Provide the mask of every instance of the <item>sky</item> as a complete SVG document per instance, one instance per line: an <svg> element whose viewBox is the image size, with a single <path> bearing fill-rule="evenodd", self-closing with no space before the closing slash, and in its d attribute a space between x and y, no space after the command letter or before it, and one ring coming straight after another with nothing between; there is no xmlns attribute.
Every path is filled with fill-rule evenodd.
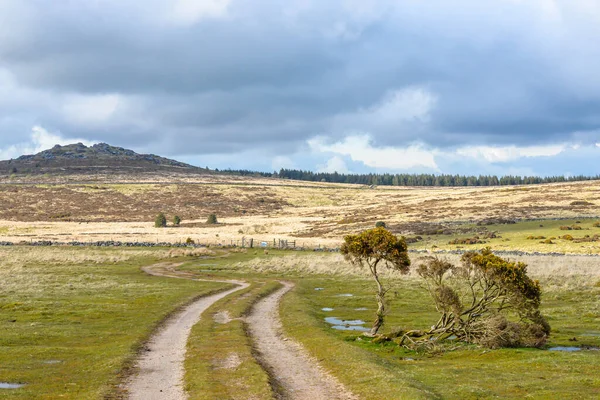
<svg viewBox="0 0 600 400"><path fill-rule="evenodd" d="M600 2L596 0L288 0L0 0L0 160L34 153L58 144L103 142L145 153L154 153L204 167L271 171L287 168L346 173L378 172L519 175L595 175L600 173Z"/></svg>

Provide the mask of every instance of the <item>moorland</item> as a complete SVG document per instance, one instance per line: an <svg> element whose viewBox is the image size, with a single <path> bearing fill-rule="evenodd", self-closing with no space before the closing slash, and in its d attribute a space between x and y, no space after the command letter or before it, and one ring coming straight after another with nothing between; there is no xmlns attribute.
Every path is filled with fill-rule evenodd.
<svg viewBox="0 0 600 400"><path fill-rule="evenodd" d="M243 177L177 169L132 170L128 164L127 169L5 174L0 182L0 242L14 244L0 247L0 382L25 385L15 389L0 389L0 398L83 399L128 398L128 381L141 372L136 362L149 348L151 338L172 320L172 316L199 297L231 288L230 278L246 282L250 285L210 305L190 332L183 368L183 387L191 399L238 398L292 398L286 384L277 380L278 371L257 351L258 338L250 323L256 305L282 289L282 282L294 285L277 304L283 339L298 344L322 373L330 375L356 399L598 398L600 391L600 236L600 181L520 186L443 188L390 187L301 182L260 177ZM540 309L553 329L542 347L491 348L453 341L428 349L404 347L387 334L405 328L426 329L436 317L436 309L415 270L422 256L437 252L451 263L459 263L459 253L488 246L504 257L528 264L528 275L539 281L542 289ZM365 337L360 330L372 321L376 307L373 281L367 271L345 261L337 251L345 235L374 227L381 220L389 230L408 239L412 269L409 274L384 273L390 307L380 337ZM98 241L185 243L189 237L196 247L108 247L56 245L76 241L86 244ZM268 248L239 248L242 238L266 243ZM295 249L272 249L273 239L294 242ZM169 224L164 228L153 227L158 212L166 213ZM175 214L183 218L179 227L170 223ZM218 224L207 224L209 214L217 215ZM148 265L161 274L148 275ZM32 246L42 240L53 246Z"/></svg>

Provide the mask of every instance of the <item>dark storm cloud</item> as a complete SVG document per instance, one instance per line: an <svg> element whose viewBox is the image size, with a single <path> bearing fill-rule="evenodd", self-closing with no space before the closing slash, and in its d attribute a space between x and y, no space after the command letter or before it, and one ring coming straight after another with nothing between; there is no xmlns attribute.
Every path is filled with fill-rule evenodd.
<svg viewBox="0 0 600 400"><path fill-rule="evenodd" d="M376 146L403 146L412 141L431 147L451 149L471 145L534 145L572 141L594 143L600 139L600 75L600 48L595 44L600 31L600 9L591 1L480 2L463 0L458 2L336 1L223 1L163 0L132 1L98 0L89 2L0 0L0 107L0 147L27 140L32 125L37 124L68 137L96 140L172 155L234 153L255 148L277 155L294 153L315 135L333 143L355 133L369 134Z"/></svg>

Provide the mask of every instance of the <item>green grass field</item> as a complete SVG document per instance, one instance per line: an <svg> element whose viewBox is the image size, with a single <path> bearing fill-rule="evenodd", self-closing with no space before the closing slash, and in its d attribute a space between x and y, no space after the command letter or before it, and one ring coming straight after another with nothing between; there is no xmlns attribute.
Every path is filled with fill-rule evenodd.
<svg viewBox="0 0 600 400"><path fill-rule="evenodd" d="M80 258L86 259L85 253L91 254L89 249L35 249L21 247L2 250L13 258L3 260L0 274L0 382L25 383L23 388L15 390L0 390L0 398L21 399L97 399L109 394L115 395L120 376L129 366L141 343L146 340L161 320L176 308L194 297L220 289L224 284L162 278L149 276L140 271L140 266L155 263L156 259L144 252L115 250L95 251L88 261L80 262ZM34 262L27 258L20 262L21 252L33 251L53 253L54 259ZM119 261L112 261L117 253Z"/></svg>
<svg viewBox="0 0 600 400"><path fill-rule="evenodd" d="M267 276L284 278L297 282L297 287L284 298L281 309L285 332L301 343L351 390L365 398L440 398L463 399L494 398L595 398L600 396L600 351L590 350L569 353L546 350L558 346L600 346L600 283L597 279L586 279L576 275L542 278L543 295L542 310L552 326L552 334L545 349L528 349L524 348L491 350L469 345L460 345L458 350L433 354L421 353L405 349L391 342L376 345L358 332L334 330L323 318L332 316L345 320L363 319L367 328L373 319L376 307L373 282L367 278L356 277L354 270L348 275L335 276L307 274L303 268L291 273L289 268L270 267L287 264L280 256L292 257L292 264L303 257L314 257L316 255L280 252L265 255L261 252L249 253L209 261L201 266L188 265L187 269L201 271L207 275L246 277ZM437 315L425 290L414 277L392 281L394 287L389 294L391 309L383 332L398 328L426 328L437 320ZM263 272L257 273L255 257L266 265ZM246 270L243 261L249 259L250 263ZM334 311L322 311L330 307Z"/></svg>
<svg viewBox="0 0 600 400"><path fill-rule="evenodd" d="M516 250L528 252L540 252L544 253L557 252L579 254L600 254L600 241L592 242L580 242L562 239L563 235L570 235L575 239L579 239L587 235L591 236L600 235L600 227L593 226L598 221L594 219L574 219L572 220L557 220L523 221L512 224L488 225L484 227L490 232L497 232L498 238L485 239L484 235L475 233L444 235L437 235L423 236L423 241L410 245L414 249L463 250L478 249L484 246L489 246L495 250ZM470 245L462 244L449 244L449 242L458 239L472 238L478 236L487 243ZM580 226L583 230L561 230L560 226ZM474 225L464 225L465 228L470 228L474 230L481 228ZM541 243L546 239L552 239L552 244ZM536 237L544 237L544 239L527 239L531 236Z"/></svg>
<svg viewBox="0 0 600 400"><path fill-rule="evenodd" d="M600 396L600 351L592 350L569 353L534 349L506 349L490 350L464 345L457 350L434 354L420 353L400 347L392 342L376 344L352 331L337 331L324 321L325 317L333 316L346 320L363 319L368 327L376 308L373 283L367 280L355 279L312 278L300 280L297 289L283 300L282 313L286 332L303 344L352 390L366 398L437 398L460 399L495 398L536 398L540 399L593 398ZM600 346L600 288L593 286L579 286L575 291L565 282L567 288L555 287L544 295L543 310L554 330L547 347L564 346ZM436 315L426 292L412 279L396 282L390 298L391 310L383 332L397 327L412 328L426 328L436 320ZM351 298L340 294L354 294ZM323 312L322 308L334 308Z"/></svg>
<svg viewBox="0 0 600 400"><path fill-rule="evenodd" d="M253 357L252 346L241 319L256 300L278 288L277 279L296 281L296 288L284 297L281 309L285 332L300 343L352 391L366 399L385 398L477 399L482 398L596 398L600 396L600 351L588 350L570 353L533 349L507 349L489 350L464 344L456 350L432 354L410 351L391 342L377 344L355 332L334 330L323 318L331 316L343 319L363 319L368 327L375 311L374 282L347 265L336 255L302 252L252 250L233 252L218 249L214 257L170 259L166 262L183 261L180 269L193 272L203 278L241 278L251 283L250 287L214 304L193 329L186 361L186 387L194 398L272 398L267 375ZM146 276L139 267L165 260L164 250L42 248L16 247L3 250L0 275L0 382L27 383L22 389L0 391L0 398L15 399L95 399L118 395L118 385L129 369L140 345L169 313L194 297L222 288L225 284ZM552 276L542 278L542 309L553 329L548 346L600 346L600 278L596 277ZM426 328L436 320L436 314L426 292L414 278L392 279L394 288L388 293L391 307L383 332L396 328ZM516 225L506 225L502 235L522 236L531 232ZM214 316L226 311L229 321L224 323ZM328 275L321 271L328 267L337 272ZM545 229L559 229L545 224Z"/></svg>

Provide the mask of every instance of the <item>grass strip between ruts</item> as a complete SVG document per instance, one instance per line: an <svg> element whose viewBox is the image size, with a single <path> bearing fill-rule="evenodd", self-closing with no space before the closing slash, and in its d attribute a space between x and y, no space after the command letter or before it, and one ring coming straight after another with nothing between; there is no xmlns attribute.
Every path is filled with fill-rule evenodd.
<svg viewBox="0 0 600 400"><path fill-rule="evenodd" d="M191 399L261 399L274 398L268 375L254 357L251 339L247 334L243 318L257 301L280 288L281 284L272 280L271 282L254 282L247 288L233 294L213 304L203 315L202 319L193 327L188 343L185 365L185 387Z"/></svg>

